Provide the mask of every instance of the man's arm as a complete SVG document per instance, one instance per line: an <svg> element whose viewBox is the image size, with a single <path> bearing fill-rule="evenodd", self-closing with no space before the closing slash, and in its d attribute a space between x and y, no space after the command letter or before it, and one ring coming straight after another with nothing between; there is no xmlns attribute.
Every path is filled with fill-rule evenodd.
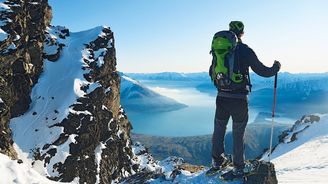
<svg viewBox="0 0 328 184"><path fill-rule="evenodd" d="M278 72L280 68L280 64L279 62L275 62L272 67L266 67L257 57L255 53L251 48L247 48L248 52L247 53L247 58L249 65L254 72L259 75L263 77L269 77L273 76Z"/></svg>

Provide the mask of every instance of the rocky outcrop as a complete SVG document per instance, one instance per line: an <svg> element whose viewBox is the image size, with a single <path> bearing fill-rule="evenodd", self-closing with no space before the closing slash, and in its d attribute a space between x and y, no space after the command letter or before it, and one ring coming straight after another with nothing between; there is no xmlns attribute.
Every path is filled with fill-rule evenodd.
<svg viewBox="0 0 328 184"><path fill-rule="evenodd" d="M254 168L254 170L249 174L248 174L245 184L276 184L278 183L274 166L271 162L267 162L263 161L253 160L251 162Z"/></svg>
<svg viewBox="0 0 328 184"><path fill-rule="evenodd" d="M2 35L0 41L0 98L4 101L1 103L0 120L0 152L6 154L12 158L16 158L16 154L12 146L13 142L11 138L11 132L9 128L9 119L23 114L28 108L31 101L30 96L32 87L37 81L43 67L43 58L42 54L45 31L51 20L51 9L46 0L26 0L22 1L14 0L8 0L1 3L0 14L0 31Z"/></svg>
<svg viewBox="0 0 328 184"><path fill-rule="evenodd" d="M163 183L216 183L220 181L218 177L219 175L211 177L204 175L208 168L203 166L191 165L187 163L186 164L182 158L172 156L160 161L155 160L152 156L144 146L137 142L132 146L134 155L133 161L136 165L137 173L122 180L122 183ZM278 184L277 180L274 165L268 162L256 160L247 160L245 171L247 171L244 183L249 184ZM229 183L228 181L223 183Z"/></svg>
<svg viewBox="0 0 328 184"><path fill-rule="evenodd" d="M277 157L277 153L275 153L277 149L279 150L279 146L280 147L284 145L292 144L297 141L301 134L303 134L307 129L311 127L312 124L317 123L320 121L320 117L321 115L316 114L318 115L312 114L314 115L303 115L301 119L296 121L292 127L288 129L283 131L278 137L279 139L279 143L275 145L273 145L271 152L273 158ZM263 154L258 157L264 160L268 160L270 155L270 153L269 149L265 149ZM281 153L281 148L279 153L279 151L277 152L280 154L287 151L286 150L282 152Z"/></svg>
<svg viewBox="0 0 328 184"><path fill-rule="evenodd" d="M293 142L297 139L297 135L307 129L312 123L319 122L320 120L320 116L316 115L306 115L308 116L304 116L299 120L297 120L293 126L290 129L283 131L281 135L279 135L279 143L288 143Z"/></svg>
<svg viewBox="0 0 328 184"><path fill-rule="evenodd" d="M46 35L44 43L44 53L43 51L44 58L49 60L50 61L56 61L59 59L62 48L66 45L57 40L60 39L64 39L69 36L69 30L66 28L62 26L50 26L46 31ZM53 35L58 35L58 39L57 37L50 36Z"/></svg>

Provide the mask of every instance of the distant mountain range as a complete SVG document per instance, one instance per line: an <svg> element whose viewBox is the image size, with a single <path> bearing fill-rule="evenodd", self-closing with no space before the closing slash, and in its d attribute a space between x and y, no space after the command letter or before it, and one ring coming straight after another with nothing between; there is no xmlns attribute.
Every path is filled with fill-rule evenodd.
<svg viewBox="0 0 328 184"><path fill-rule="evenodd" d="M299 109L292 112L288 111L288 117L298 118L304 114L319 113L324 113L328 112L328 85L326 85L326 81L328 81L328 73L306 74L307 73L293 74L286 72L281 72L278 77L277 102L277 111L282 113L289 109ZM151 80L160 82L161 81L167 81L186 82L186 85L192 85L189 87L194 87L201 92L207 93L213 96L215 96L217 92L210 79L207 72L192 73L163 72L165 73L149 73L145 74L139 73L138 74L132 73L127 74L138 81L145 82ZM273 77L269 78L261 77L251 72L252 92L249 96L250 102L250 106L254 107L265 108L267 109L271 107L273 95Z"/></svg>
<svg viewBox="0 0 328 184"><path fill-rule="evenodd" d="M279 88L295 88L300 89L298 86L302 88L306 88L308 90L328 90L328 86L324 85L328 78L328 73L304 73L294 74L286 72L281 72L283 73L279 73L278 82ZM211 91L211 93L216 93L215 88L212 83L207 72L190 73L168 72L163 72L161 73L124 73L127 75L136 80L142 81L145 80L181 81L200 81L202 82L200 86L196 86L201 90L202 89L208 88L208 91ZM273 88L273 77L269 78L265 78L257 75L251 71L250 76L253 87L253 91L265 88Z"/></svg>
<svg viewBox="0 0 328 184"><path fill-rule="evenodd" d="M127 75L137 80L164 80L169 81L173 80L178 81L190 81L195 80L199 81L208 80L208 75L206 72L188 73L170 72L164 72L160 73L124 73Z"/></svg>
<svg viewBox="0 0 328 184"><path fill-rule="evenodd" d="M120 90L121 102L124 108L129 112L133 111L136 112L161 112L177 110L188 106L184 104L180 103L175 100L165 96L163 96L153 91L145 86L139 82L121 73L121 86Z"/></svg>

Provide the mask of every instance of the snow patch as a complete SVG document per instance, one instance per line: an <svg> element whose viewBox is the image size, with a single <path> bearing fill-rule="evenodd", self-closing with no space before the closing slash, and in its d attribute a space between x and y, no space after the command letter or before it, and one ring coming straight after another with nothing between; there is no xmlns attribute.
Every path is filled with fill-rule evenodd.
<svg viewBox="0 0 328 184"><path fill-rule="evenodd" d="M115 120L113 118L109 121L108 126L108 130L111 131L110 124L111 126L111 123ZM106 109L107 109L107 108L106 107Z"/></svg>
<svg viewBox="0 0 328 184"><path fill-rule="evenodd" d="M5 1L2 0L2 2L0 2L0 11L10 11L11 10L9 6L8 5L3 3Z"/></svg>
<svg viewBox="0 0 328 184"><path fill-rule="evenodd" d="M91 112L86 110L84 111L76 111L72 109L74 108L69 108L69 112L73 114L80 115L78 114L92 115L92 113Z"/></svg>
<svg viewBox="0 0 328 184"><path fill-rule="evenodd" d="M1 42L7 39L8 37L8 33L7 33L0 28L0 42Z"/></svg>
<svg viewBox="0 0 328 184"><path fill-rule="evenodd" d="M101 160L102 150L106 148L106 147L101 141L100 144L96 147L95 152L95 162L97 166L96 184L99 184L100 182L100 168Z"/></svg>
<svg viewBox="0 0 328 184"><path fill-rule="evenodd" d="M100 83L96 82L94 83L90 83L88 89L87 90L87 94L89 94L99 87L103 87L102 86Z"/></svg>
<svg viewBox="0 0 328 184"><path fill-rule="evenodd" d="M5 49L4 49L2 53L6 54L13 50L17 49L16 45L13 43L12 43Z"/></svg>
<svg viewBox="0 0 328 184"><path fill-rule="evenodd" d="M17 48L15 44L13 43L11 43L8 47L7 49L10 50L15 50Z"/></svg>
<svg viewBox="0 0 328 184"><path fill-rule="evenodd" d="M104 105L102 105L102 110L108 110L108 108Z"/></svg>
<svg viewBox="0 0 328 184"><path fill-rule="evenodd" d="M95 51L94 52L94 57L97 61L97 66L100 68L104 63L104 56L107 51L107 48L101 48L99 50Z"/></svg>
<svg viewBox="0 0 328 184"><path fill-rule="evenodd" d="M9 12L13 12L8 5L4 3L4 0L1 0L0 3L0 11L1 15ZM12 20L8 18L7 19L5 15L1 16L2 21L1 19L0 21L0 27L5 26L8 22L12 22ZM9 5L12 6L14 5Z"/></svg>
<svg viewBox="0 0 328 184"><path fill-rule="evenodd" d="M71 134L70 136L69 134L68 140L64 143L58 146L52 145L46 150L42 151L41 153L43 154L47 152L49 150L54 148L57 151L55 155L51 158L50 162L47 167L47 171L48 175L54 177L58 177L59 175L58 171L53 168L53 166L57 163L64 163L66 159L70 154L69 152L70 150L70 146L68 146L72 143L76 143L75 137L79 136L75 134Z"/></svg>
<svg viewBox="0 0 328 184"><path fill-rule="evenodd" d="M74 90L75 94L78 98L83 97L86 93L82 90L81 89L81 88L86 86L88 83L87 81L82 79L82 80L78 78L74 80Z"/></svg>
<svg viewBox="0 0 328 184"><path fill-rule="evenodd" d="M171 179L171 175L173 171L177 166L182 164L184 162L182 158L172 156L167 158L166 159L159 162L160 168L161 166L162 171L164 174L166 179L169 180Z"/></svg>
<svg viewBox="0 0 328 184"><path fill-rule="evenodd" d="M106 37L107 36L106 33L102 32L99 34L99 37Z"/></svg>
<svg viewBox="0 0 328 184"><path fill-rule="evenodd" d="M36 2L29 2L29 4L38 5L40 3Z"/></svg>
<svg viewBox="0 0 328 184"><path fill-rule="evenodd" d="M153 158L151 154L149 154L147 150L140 142L137 142L132 145L132 149L133 155L135 155L131 162L134 164L138 164L140 169L141 170L145 170L155 172L157 173L161 171L161 167L162 166L158 165L158 161Z"/></svg>
<svg viewBox="0 0 328 184"><path fill-rule="evenodd" d="M109 87L107 88L106 88L104 92L106 93L104 94L106 94L111 91L111 88Z"/></svg>

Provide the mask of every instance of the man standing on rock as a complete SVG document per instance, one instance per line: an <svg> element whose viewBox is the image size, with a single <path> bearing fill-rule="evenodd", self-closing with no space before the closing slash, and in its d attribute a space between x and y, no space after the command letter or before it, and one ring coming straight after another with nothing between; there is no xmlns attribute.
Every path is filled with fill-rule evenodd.
<svg viewBox="0 0 328 184"><path fill-rule="evenodd" d="M241 38L244 33L244 24L240 21L232 21L229 25L229 31L221 31L215 34L212 43L212 48L211 52L213 56L213 60L210 69L209 74L218 90L216 101L216 108L214 124L214 131L212 139L212 167L207 171L206 175L213 175L225 167L229 162L225 155L224 144L224 140L228 121L231 115L233 123L232 127L233 141L233 163L234 169L225 175L227 180L244 177L244 169L245 165L244 158L244 134L248 119L248 96L251 87L249 75L249 66L257 74L264 77L269 77L273 76L279 71L281 66L279 62L275 61L272 67L267 67L262 64L257 57L254 51L242 42Z"/></svg>

